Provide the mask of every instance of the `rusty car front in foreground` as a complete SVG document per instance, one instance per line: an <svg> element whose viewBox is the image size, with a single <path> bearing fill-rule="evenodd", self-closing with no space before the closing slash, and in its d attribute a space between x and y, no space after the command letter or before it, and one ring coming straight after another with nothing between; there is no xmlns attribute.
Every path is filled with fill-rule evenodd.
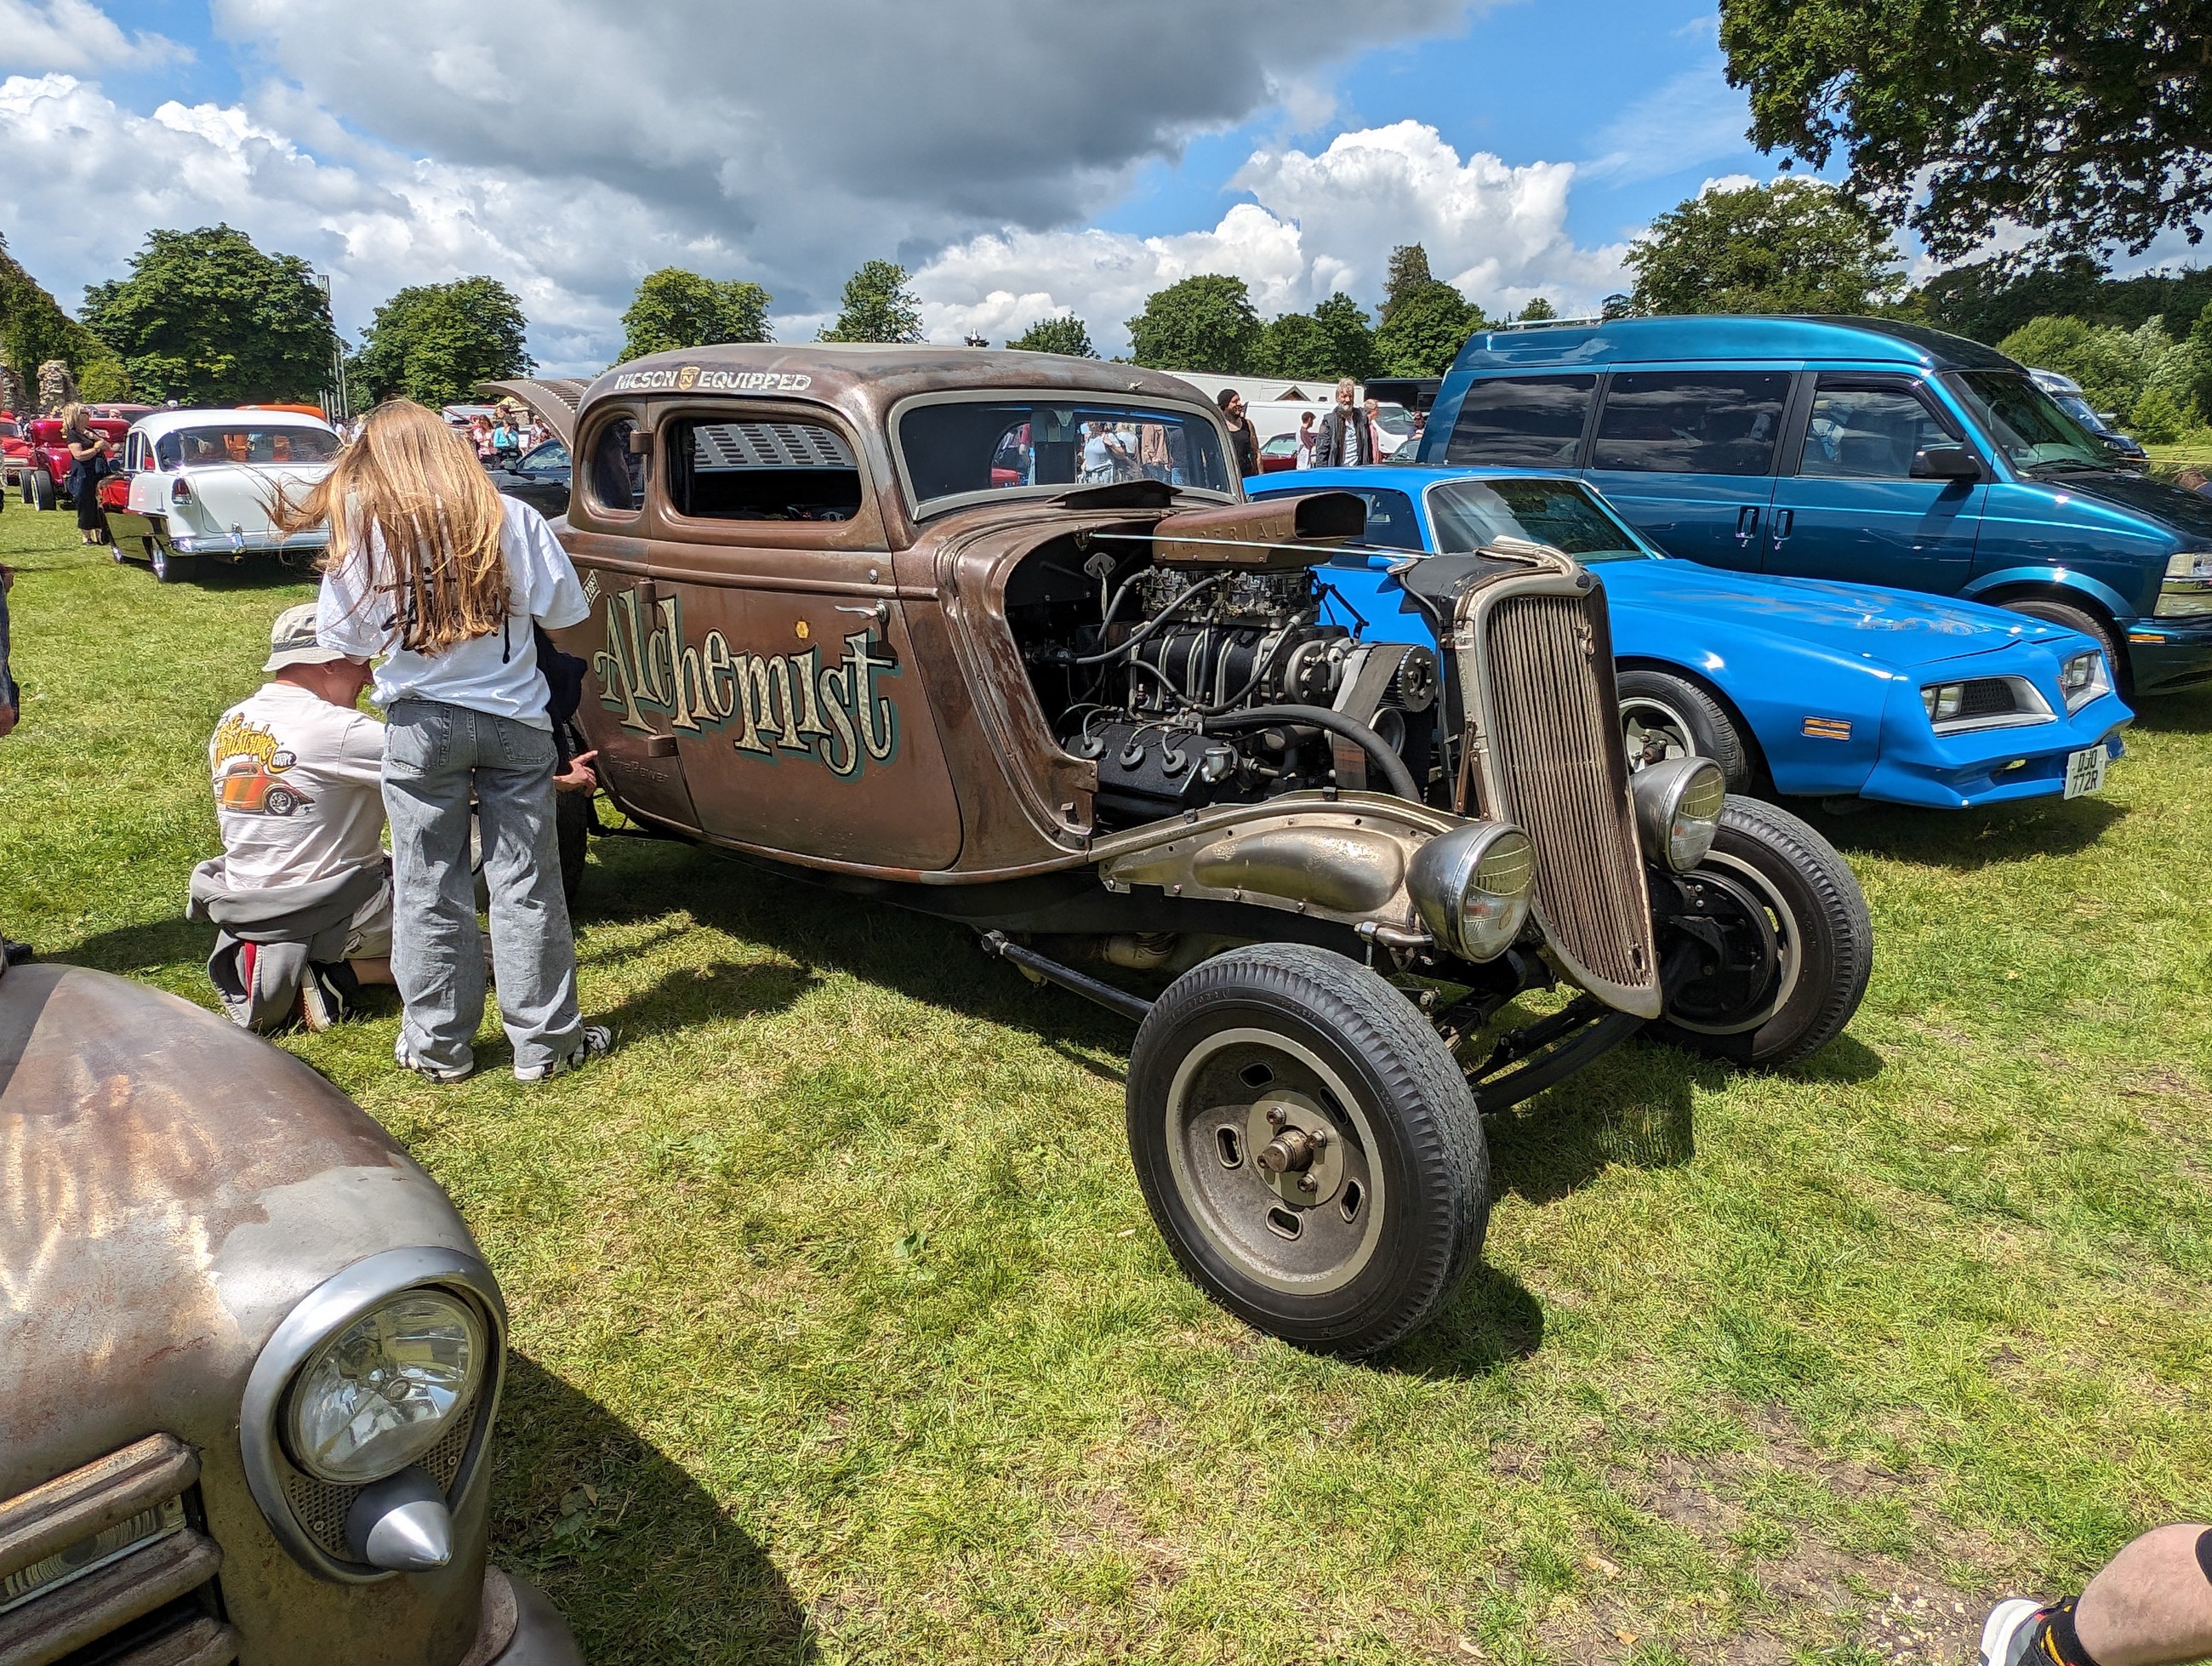
<svg viewBox="0 0 2212 1666"><path fill-rule="evenodd" d="M579 1658L563 1621L531 1588L486 1564L489 1444L502 1375L507 1319L497 1283L441 1189L350 1101L297 1061L174 996L85 969L30 964L0 972L0 1658L8 1666L572 1666Z"/></svg>
<svg viewBox="0 0 2212 1666"><path fill-rule="evenodd" d="M1183 380L1134 367L1047 355L917 347L723 346L650 356L546 398L578 459L563 538L595 606L562 642L593 670L580 718L614 803L645 827L974 927L987 950L1139 1021L1127 1087L1127 1136L1139 1186L1179 1263L1215 1299L1271 1335L1349 1355L1384 1347L1433 1314L1479 1254L1492 1195L1481 1116L1548 1086L1648 1023L1672 1041L1747 1063L1785 1064L1831 1040L1858 1004L1869 958L1864 903L1840 858L1796 818L1726 800L1717 769L1693 758L1626 776L1602 585L1559 551L1531 543L1426 562L1409 581L1442 648L1368 641L1321 566L1365 525L1361 502L1346 492L1244 502L1218 410ZM1518 996L1567 985L1559 1011L1511 1012Z"/></svg>

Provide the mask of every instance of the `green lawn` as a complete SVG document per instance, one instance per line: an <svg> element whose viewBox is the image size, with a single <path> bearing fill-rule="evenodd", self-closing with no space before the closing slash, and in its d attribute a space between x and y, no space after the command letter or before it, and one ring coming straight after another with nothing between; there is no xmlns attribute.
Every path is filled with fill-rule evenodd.
<svg viewBox="0 0 2212 1666"><path fill-rule="evenodd" d="M1949 1662L1968 1658L1982 1604L2002 1590L2065 1586L2148 1523L2212 1512L2212 691L2153 704L2103 797L1984 815L1862 814L1826 824L1862 876L1880 933L1873 989L1848 1035L1796 1075L1747 1078L1638 1044L1490 1128L1501 1195L1482 1268L1439 1324L1381 1362L1346 1366L1260 1339L1180 1279L1145 1214L1122 1149L1121 1022L984 960L960 930L773 880L683 847L623 838L598 843L578 913L586 1012L617 1027L617 1055L580 1077L524 1091L488 1042L485 1076L440 1090L391 1068L393 1015L289 1046L360 1099L441 1179L471 1221L507 1291L516 1353L498 1462L495 1554L544 1584L599 1663L680 1660ZM14 598L24 723L0 748L0 922L46 952L146 978L205 1002L204 933L179 919L188 867L216 846L204 745L219 710L254 685L269 620L308 588L253 569L167 587L77 547L67 516L0 515L0 555L24 569Z"/></svg>

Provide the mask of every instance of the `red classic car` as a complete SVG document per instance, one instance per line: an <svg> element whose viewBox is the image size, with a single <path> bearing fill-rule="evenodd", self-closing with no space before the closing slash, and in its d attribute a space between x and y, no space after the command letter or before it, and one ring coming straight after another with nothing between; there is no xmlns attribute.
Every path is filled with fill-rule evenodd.
<svg viewBox="0 0 2212 1666"><path fill-rule="evenodd" d="M7 486L21 491L24 502L40 509L51 509L68 502L66 488L72 462L58 417L34 417L18 425L22 431L15 442L6 446L4 466ZM152 408L137 404L105 404L88 407L91 428L113 441L118 456L131 423Z"/></svg>

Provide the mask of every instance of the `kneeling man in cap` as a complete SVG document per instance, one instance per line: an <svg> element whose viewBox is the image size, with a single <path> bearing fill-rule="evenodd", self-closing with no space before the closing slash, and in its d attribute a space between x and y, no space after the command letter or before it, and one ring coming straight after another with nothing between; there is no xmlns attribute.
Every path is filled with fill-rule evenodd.
<svg viewBox="0 0 2212 1666"><path fill-rule="evenodd" d="M385 730L356 705L372 677L368 662L318 645L314 603L289 608L276 620L261 689L224 714L209 745L209 761L224 853L196 868L191 888L191 915L220 928L208 970L234 1022L256 1030L274 1029L297 1018L317 1031L343 1017L362 983L389 983L392 899L388 859L380 846L386 817L380 791Z"/></svg>

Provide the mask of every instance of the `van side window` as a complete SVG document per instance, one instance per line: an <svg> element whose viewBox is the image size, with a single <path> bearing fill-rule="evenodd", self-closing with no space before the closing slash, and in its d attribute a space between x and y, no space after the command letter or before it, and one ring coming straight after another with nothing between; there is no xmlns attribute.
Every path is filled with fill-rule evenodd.
<svg viewBox="0 0 2212 1666"><path fill-rule="evenodd" d="M1814 398L1798 476L1827 478L1908 479L1915 453L1923 448L1954 443L1952 435L1917 397L1902 389L1821 387Z"/></svg>
<svg viewBox="0 0 2212 1666"><path fill-rule="evenodd" d="M1498 465L1572 466L1576 462L1597 380L1593 374L1486 378L1472 383L1464 398L1447 447L1446 459L1451 463Z"/></svg>
<svg viewBox="0 0 2212 1666"><path fill-rule="evenodd" d="M633 418L623 417L608 423L599 431L592 445L588 479L590 498L598 508L619 514L635 513L643 506L646 459L630 450L630 440L637 427Z"/></svg>
<svg viewBox="0 0 2212 1666"><path fill-rule="evenodd" d="M1791 379L1788 372L1662 372L1616 374L1607 390L1590 465L1593 469L1742 476L1765 474L1771 468Z"/></svg>
<svg viewBox="0 0 2212 1666"><path fill-rule="evenodd" d="M666 425L670 502L677 514L697 518L786 521L842 521L852 519L862 503L860 465L841 434L826 424L803 421L739 419L680 421Z"/></svg>

